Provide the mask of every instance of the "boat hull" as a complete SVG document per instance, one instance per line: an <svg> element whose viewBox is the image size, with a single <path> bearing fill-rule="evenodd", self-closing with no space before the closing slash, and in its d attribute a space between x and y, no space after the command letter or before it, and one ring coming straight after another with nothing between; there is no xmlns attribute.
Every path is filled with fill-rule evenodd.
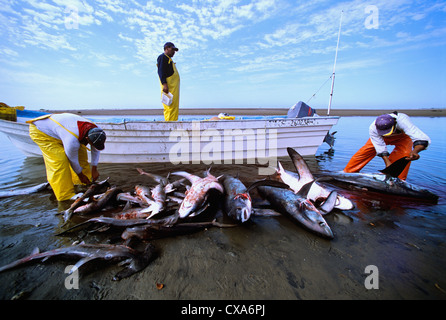
<svg viewBox="0 0 446 320"><path fill-rule="evenodd" d="M118 123L110 122L95 122L107 133L107 140L100 159L101 163L135 163L168 162L175 164L201 163L210 164L230 164L255 163L269 165L275 165L274 161L278 157L287 156L287 147L291 147L297 150L303 156L314 155L323 141L326 134L338 122L338 117L313 117L293 119L289 119L282 117L259 117L259 119L245 119L210 121L178 121L174 122L154 121L123 121ZM42 157L39 147L28 137L29 125L25 123L0 120L0 131L6 134L15 146L28 156Z"/></svg>

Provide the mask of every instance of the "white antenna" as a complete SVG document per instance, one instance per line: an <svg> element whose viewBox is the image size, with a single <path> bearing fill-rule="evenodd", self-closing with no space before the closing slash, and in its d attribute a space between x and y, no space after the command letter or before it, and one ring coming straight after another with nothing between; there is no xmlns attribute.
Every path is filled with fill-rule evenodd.
<svg viewBox="0 0 446 320"><path fill-rule="evenodd" d="M337 61L338 50L340 38L342 21L343 11L342 9L341 13L341 17L340 20L338 37L334 63L332 77L331 90L330 95L328 108L327 113L327 117L330 113L332 100L334 86L335 76L336 61Z"/></svg>

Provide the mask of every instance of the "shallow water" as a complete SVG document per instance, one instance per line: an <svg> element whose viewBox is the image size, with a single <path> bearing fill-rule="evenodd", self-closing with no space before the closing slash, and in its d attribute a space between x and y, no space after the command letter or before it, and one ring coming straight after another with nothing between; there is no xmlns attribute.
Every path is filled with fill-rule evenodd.
<svg viewBox="0 0 446 320"><path fill-rule="evenodd" d="M73 262L57 260L30 265L0 274L0 299L9 299L18 294L22 297L33 299L446 299L446 279L445 272L446 258L446 180L444 176L446 160L446 118L416 117L412 121L429 135L433 142L429 149L421 153L421 159L412 164L408 181L432 190L440 196L439 203L434 205L403 198L330 186L355 201L356 208L350 211L330 213L326 218L335 235L335 240L325 240L305 230L284 217L253 217L251 222L235 228L225 229L212 228L190 235L180 236L152 241L159 251L158 256L145 270L119 282L112 282L111 278L121 267L104 263L92 264L80 270L80 289L66 289L64 282L67 276L64 272L65 267ZM0 199L0 266L29 254L36 245L44 251L68 245L81 238L87 242L107 242L120 235L108 233L96 234L74 233L68 237L54 236L61 229L62 221L57 203L52 199L50 190L21 197ZM327 144L321 146L316 156L306 158L312 172L342 170L352 154L367 140L367 129L373 117L344 117L331 131L337 131L334 151L329 151ZM0 190L32 186L45 181L45 171L42 159L25 158L0 132ZM101 178L109 177L111 182L128 192L138 183L148 183L147 179L136 171L134 164L99 164ZM211 174L238 174L247 185L259 178L256 165L214 165ZM165 175L174 170L183 170L200 175L208 167L200 165L140 164L145 171ZM365 269L368 265L375 265L379 271L379 289L367 289L364 284L367 276ZM383 168L383 160L376 158L363 171L372 172ZM290 159L280 159L286 169L293 170ZM156 287L156 283L165 284L161 290ZM86 218L76 217L74 222L79 222Z"/></svg>

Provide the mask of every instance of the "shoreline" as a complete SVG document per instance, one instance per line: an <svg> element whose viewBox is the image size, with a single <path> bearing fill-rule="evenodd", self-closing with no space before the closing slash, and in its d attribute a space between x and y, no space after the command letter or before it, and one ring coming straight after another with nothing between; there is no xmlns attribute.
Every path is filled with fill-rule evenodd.
<svg viewBox="0 0 446 320"><path fill-rule="evenodd" d="M433 108L431 109L331 109L330 116L339 116L343 117L356 116L378 116L382 114L397 111L411 116L434 117L446 117L446 108ZM289 108L228 108L223 110L214 108L180 108L180 115L217 115L223 111L231 115L262 115L266 116L277 115L286 115ZM41 109L40 111L52 113L70 112L82 115L139 115L162 115L164 111L160 108L156 109L142 109L105 109L63 110L47 110ZM321 116L326 116L326 109L316 109L316 112Z"/></svg>

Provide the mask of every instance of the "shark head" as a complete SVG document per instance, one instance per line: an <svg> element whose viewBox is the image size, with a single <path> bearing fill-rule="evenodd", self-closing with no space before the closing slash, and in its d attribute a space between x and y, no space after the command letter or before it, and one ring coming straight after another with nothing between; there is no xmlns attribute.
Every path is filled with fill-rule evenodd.
<svg viewBox="0 0 446 320"><path fill-rule="evenodd" d="M252 212L252 204L249 195L241 194L236 196L231 204L231 207L228 213L229 216L235 220L239 221L243 223L247 221L250 217Z"/></svg>
<svg viewBox="0 0 446 320"><path fill-rule="evenodd" d="M179 217L182 218L182 219L187 217L197 206L195 202L188 200L190 199L185 198L181 204L179 210L178 208Z"/></svg>
<svg viewBox="0 0 446 320"><path fill-rule="evenodd" d="M335 237L331 229L323 217L321 213L309 200L306 200L301 202L299 206L299 210L301 213L301 222L304 226L313 231L327 238L332 239Z"/></svg>

